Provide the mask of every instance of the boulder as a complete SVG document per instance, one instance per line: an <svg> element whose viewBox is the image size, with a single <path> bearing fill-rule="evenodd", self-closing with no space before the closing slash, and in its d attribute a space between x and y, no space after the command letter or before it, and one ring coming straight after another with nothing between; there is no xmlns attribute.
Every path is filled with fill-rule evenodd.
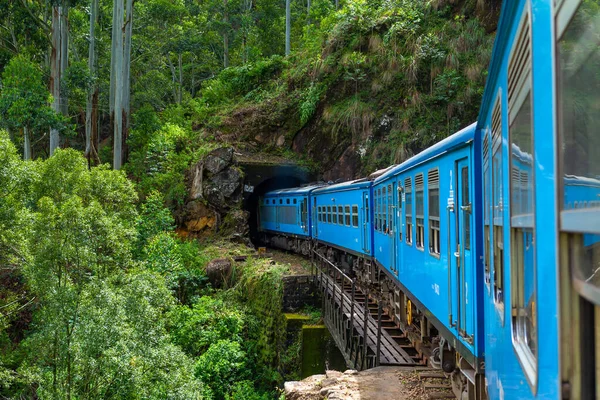
<svg viewBox="0 0 600 400"><path fill-rule="evenodd" d="M234 153L233 148L219 148L210 152L204 159L204 167L206 171L212 174L217 174L224 170L228 167L233 163L233 157Z"/></svg>
<svg viewBox="0 0 600 400"><path fill-rule="evenodd" d="M221 288L225 282L228 282L231 277L232 269L232 265L230 260L226 259L214 259L207 264L206 270L206 274L211 284L214 288Z"/></svg>
<svg viewBox="0 0 600 400"><path fill-rule="evenodd" d="M237 168L233 167L229 167L208 179L205 179L203 186L203 197L213 206L221 210L229 209L233 205L241 200L243 181L243 173Z"/></svg>

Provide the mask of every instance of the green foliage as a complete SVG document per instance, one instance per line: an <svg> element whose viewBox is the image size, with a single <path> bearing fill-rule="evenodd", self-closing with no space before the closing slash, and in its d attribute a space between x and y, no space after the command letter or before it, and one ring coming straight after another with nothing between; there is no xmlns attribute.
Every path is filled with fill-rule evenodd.
<svg viewBox="0 0 600 400"><path fill-rule="evenodd" d="M221 340L211 345L206 352L199 357L195 367L196 375L211 389L215 399L222 399L231 392L237 382L250 378L248 369L246 367L246 354L241 348L240 343L227 340Z"/></svg>
<svg viewBox="0 0 600 400"><path fill-rule="evenodd" d="M138 253L147 243L149 239L160 233L169 232L175 228L175 222L171 213L163 204L162 195L158 192L154 191L146 198L145 202L141 204L137 230L138 232L138 236L137 247Z"/></svg>
<svg viewBox="0 0 600 400"><path fill-rule="evenodd" d="M0 97L0 126L15 132L25 129L29 130L31 135L37 136L42 130L52 127L63 129L63 119L50 108L51 97L48 91L43 85L41 72L37 66L24 56L18 56L11 59L2 74L2 89Z"/></svg>
<svg viewBox="0 0 600 400"><path fill-rule="evenodd" d="M174 342L180 346L186 353L192 356L197 356L203 354L211 344L221 340L228 340L238 342L242 342L243 331L247 321L243 312L235 307L221 300L206 296L201 298L191 306L180 306L175 308L169 316L171 334Z"/></svg>

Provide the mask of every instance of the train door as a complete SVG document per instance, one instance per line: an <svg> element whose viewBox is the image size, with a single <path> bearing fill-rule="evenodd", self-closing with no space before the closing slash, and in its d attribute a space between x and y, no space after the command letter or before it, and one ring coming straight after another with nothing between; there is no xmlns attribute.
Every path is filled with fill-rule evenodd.
<svg viewBox="0 0 600 400"><path fill-rule="evenodd" d="M369 195L369 191L363 191L362 201L363 201L362 207L361 207L363 215L362 216L362 229L363 231L361 236L362 240L362 247L365 253L369 253L371 245L370 240L371 236L370 227L370 216Z"/></svg>
<svg viewBox="0 0 600 400"><path fill-rule="evenodd" d="M458 297L457 314L457 326L459 334L467 343L472 343L474 335L474 289L472 257L472 208L471 201L472 191L470 185L470 170L468 159L466 158L456 162L457 189L456 192L456 251L455 255L457 264L457 293Z"/></svg>

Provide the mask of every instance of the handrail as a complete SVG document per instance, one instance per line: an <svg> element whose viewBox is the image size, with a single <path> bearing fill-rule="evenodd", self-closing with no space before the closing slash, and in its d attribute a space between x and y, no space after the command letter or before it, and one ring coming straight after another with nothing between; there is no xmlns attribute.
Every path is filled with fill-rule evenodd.
<svg viewBox="0 0 600 400"><path fill-rule="evenodd" d="M342 277L343 277L350 282L352 282L352 278L351 278L347 275L340 269L334 264L322 255L317 252L313 249L313 252L325 262L331 266L336 271L340 273Z"/></svg>

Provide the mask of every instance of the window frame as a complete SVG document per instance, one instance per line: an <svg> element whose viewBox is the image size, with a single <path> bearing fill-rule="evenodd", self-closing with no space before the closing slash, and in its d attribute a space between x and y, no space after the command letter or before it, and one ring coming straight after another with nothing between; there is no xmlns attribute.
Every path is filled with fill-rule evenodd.
<svg viewBox="0 0 600 400"><path fill-rule="evenodd" d="M352 205L352 227L354 228L358 228L359 226L359 213L358 215L359 208L357 204L353 204L355 205Z"/></svg>
<svg viewBox="0 0 600 400"><path fill-rule="evenodd" d="M406 228L405 233L405 242L408 246L412 246L413 242L412 234L413 232L413 218L412 209L413 207L412 186L413 179L410 176L404 179L405 187L404 197L405 205L405 217L404 219ZM411 200L407 202L407 196Z"/></svg>
<svg viewBox="0 0 600 400"><path fill-rule="evenodd" d="M530 3L526 2L519 21L516 38L521 38L525 33L529 40L529 61L518 71L516 77L512 81L516 83L511 96L511 68L515 54L525 54L518 40L513 41L512 48L510 52L507 72L509 83L507 100L508 104L508 121L507 132L508 154L508 174L505 180L508 184L509 220L508 228L509 232L509 253L510 267L509 276L511 289L508 294L510 298L510 311L511 339L514 350L532 391L535 396L537 390L539 353L539 332L538 313L532 309L535 329L535 349L533 353L525 338L524 327L521 319L516 319L515 313L520 314L521 310L526 308L525 290L526 272L524 258L524 252L517 255L519 232L525 232L520 225L522 217L514 216L515 210L522 209L522 192L520 174L517 188L513 186L513 137L514 123L529 97L532 158L531 176L532 184L532 215L531 219L532 241L536 242L535 218L536 214L535 195L535 141L533 75L533 52L532 23ZM536 247L533 247L533 304L538 304L537 269L537 260ZM513 202L513 195L515 191L520 197ZM517 60L518 65L522 65L521 60ZM524 299L519 299L522 291Z"/></svg>
<svg viewBox="0 0 600 400"><path fill-rule="evenodd" d="M425 178L422 172L415 175L415 226L416 228L415 247L423 252L425 248ZM418 214L419 205L418 202L418 194L421 193L421 200L422 214ZM417 184L417 178L420 177L421 179L420 190ZM422 222L419 225L419 219Z"/></svg>
<svg viewBox="0 0 600 400"><path fill-rule="evenodd" d="M439 259L441 256L441 209L440 184L439 179L440 181L439 167L428 170L427 177L428 212L429 232L429 254L435 258ZM431 193L431 191L437 189L438 205L438 216L436 217L432 216L431 209L433 203ZM431 173L433 172L437 173L437 182L432 184L431 179ZM437 237L438 250L436 253L432 247L435 241L434 237ZM433 222L437 222L437 227L433 226Z"/></svg>
<svg viewBox="0 0 600 400"><path fill-rule="evenodd" d="M350 213L351 207L348 205L344 205L344 214L345 220L344 218L345 226L351 227L350 226L352 225L351 216L351 211Z"/></svg>

